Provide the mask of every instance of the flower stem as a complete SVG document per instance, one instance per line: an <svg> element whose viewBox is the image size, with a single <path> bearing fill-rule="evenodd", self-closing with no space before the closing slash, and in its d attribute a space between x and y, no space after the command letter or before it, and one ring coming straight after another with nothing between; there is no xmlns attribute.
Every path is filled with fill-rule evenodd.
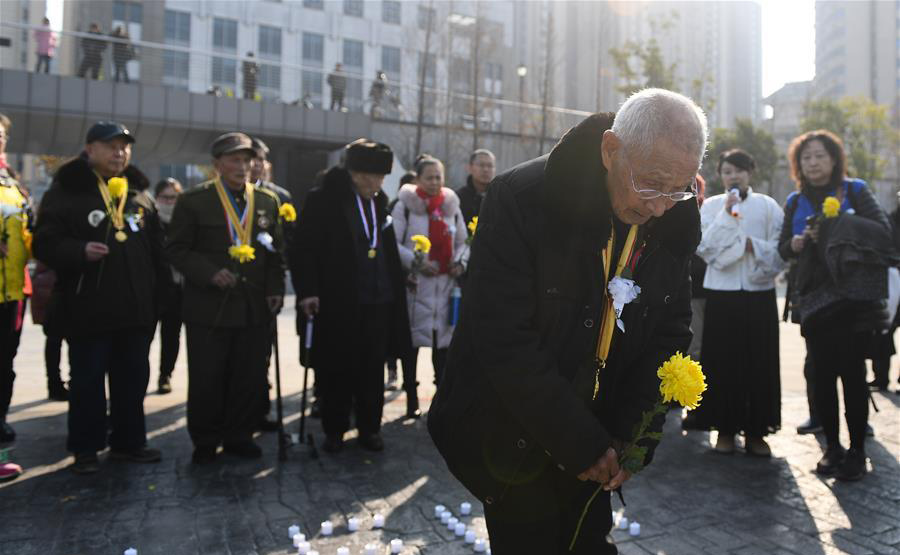
<svg viewBox="0 0 900 555"><path fill-rule="evenodd" d="M592 503L604 486L600 484L587 502L583 510L578 522L573 536L568 549L571 553L574 549L574 547L580 532L583 522L586 517Z"/></svg>

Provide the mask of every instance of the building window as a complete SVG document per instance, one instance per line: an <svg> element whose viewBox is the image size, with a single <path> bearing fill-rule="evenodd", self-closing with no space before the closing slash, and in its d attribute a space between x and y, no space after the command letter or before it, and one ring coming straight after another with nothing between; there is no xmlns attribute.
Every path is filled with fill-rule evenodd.
<svg viewBox="0 0 900 555"><path fill-rule="evenodd" d="M304 32L302 36L302 58L304 63L313 63L317 65L322 65L324 58L324 36L320 34Z"/></svg>
<svg viewBox="0 0 900 555"><path fill-rule="evenodd" d="M427 62L425 69L425 86L434 88L436 80L436 58L434 53L428 53ZM417 76L417 82L418 84L422 71L422 66L424 58L424 53L420 52L418 53Z"/></svg>
<svg viewBox="0 0 900 555"><path fill-rule="evenodd" d="M189 62L190 58L189 53L185 52L171 51L167 50L163 52L163 82L167 85L183 88L187 88L189 83Z"/></svg>
<svg viewBox="0 0 900 555"><path fill-rule="evenodd" d="M450 63L450 73L451 87L453 91L467 94L471 92L472 70L471 61L465 58L453 57Z"/></svg>
<svg viewBox="0 0 900 555"><path fill-rule="evenodd" d="M303 6L310 9L323 10L324 8L324 0L303 0Z"/></svg>
<svg viewBox="0 0 900 555"><path fill-rule="evenodd" d="M184 45L189 45L190 41L190 13L171 10L166 9L165 12L165 41L168 43Z"/></svg>
<svg viewBox="0 0 900 555"><path fill-rule="evenodd" d="M259 88L274 89L280 96L281 82L281 69L279 66L266 64L260 64L257 78ZM264 94L264 98L270 98L270 96ZM279 95L275 95L276 99Z"/></svg>
<svg viewBox="0 0 900 555"><path fill-rule="evenodd" d="M213 47L218 50L233 51L237 51L237 21L223 18L214 18L213 27Z"/></svg>
<svg viewBox="0 0 900 555"><path fill-rule="evenodd" d="M487 62L485 65L485 88L484 92L486 96L492 96L498 98L502 97L502 90L503 68L502 64L493 62Z"/></svg>
<svg viewBox="0 0 900 555"><path fill-rule="evenodd" d="M401 76L401 49L397 47L386 46L382 46L382 55L381 70L385 72L390 81L399 81Z"/></svg>
<svg viewBox="0 0 900 555"><path fill-rule="evenodd" d="M310 102L314 107L321 108L323 101L323 75L319 72L304 70L302 73L301 93L303 102Z"/></svg>
<svg viewBox="0 0 900 555"><path fill-rule="evenodd" d="M397 24L401 24L401 2L396 0L382 0L382 19L384 23Z"/></svg>
<svg viewBox="0 0 900 555"><path fill-rule="evenodd" d="M214 57L212 60L212 81L217 84L234 85L236 84L236 60L223 58Z"/></svg>
<svg viewBox="0 0 900 555"><path fill-rule="evenodd" d="M345 15L362 18L364 14L363 0L344 0L343 5L343 11Z"/></svg>
<svg viewBox="0 0 900 555"><path fill-rule="evenodd" d="M427 30L430 24L433 27L436 15L434 9L419 5L418 8L418 27L422 30Z"/></svg>
<svg viewBox="0 0 900 555"><path fill-rule="evenodd" d="M277 60L281 58L282 50L282 30L279 28L261 25L259 28L259 54L260 58Z"/></svg>
<svg viewBox="0 0 900 555"><path fill-rule="evenodd" d="M349 39L344 39L343 44L343 64L348 67L360 69L361 70L363 66L363 43L360 41Z"/></svg>
<svg viewBox="0 0 900 555"><path fill-rule="evenodd" d="M113 20L129 23L142 24L142 16L143 6L137 3L118 1L113 1Z"/></svg>

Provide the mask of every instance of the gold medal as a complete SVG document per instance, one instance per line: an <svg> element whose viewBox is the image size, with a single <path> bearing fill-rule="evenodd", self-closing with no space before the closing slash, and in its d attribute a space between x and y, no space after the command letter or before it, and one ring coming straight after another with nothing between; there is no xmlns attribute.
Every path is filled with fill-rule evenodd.
<svg viewBox="0 0 900 555"><path fill-rule="evenodd" d="M368 250L368 258L370 259L374 259L376 256L376 249L374 248L372 248Z"/></svg>
<svg viewBox="0 0 900 555"><path fill-rule="evenodd" d="M127 235L124 231L120 230L115 233L115 239L119 242L123 242L127 240Z"/></svg>

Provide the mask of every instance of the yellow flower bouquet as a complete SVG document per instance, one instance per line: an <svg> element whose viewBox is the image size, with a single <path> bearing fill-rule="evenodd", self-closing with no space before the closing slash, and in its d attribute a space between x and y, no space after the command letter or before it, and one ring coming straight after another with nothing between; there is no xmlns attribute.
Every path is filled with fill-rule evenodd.
<svg viewBox="0 0 900 555"><path fill-rule="evenodd" d="M231 257L241 264L249 262L255 259L255 249L249 245L234 245L229 247L228 252Z"/></svg>
<svg viewBox="0 0 900 555"><path fill-rule="evenodd" d="M295 207L290 203L286 202L280 205L279 214L285 222L294 222L297 218L297 213Z"/></svg>
<svg viewBox="0 0 900 555"><path fill-rule="evenodd" d="M128 193L128 183L126 178L120 177L113 177L108 180L107 185L109 189L110 195L112 198L117 199L122 197Z"/></svg>
<svg viewBox="0 0 900 555"><path fill-rule="evenodd" d="M841 209L841 203L839 199L833 196L830 196L824 199L822 207L822 213L824 217L829 219L837 217L840 213Z"/></svg>

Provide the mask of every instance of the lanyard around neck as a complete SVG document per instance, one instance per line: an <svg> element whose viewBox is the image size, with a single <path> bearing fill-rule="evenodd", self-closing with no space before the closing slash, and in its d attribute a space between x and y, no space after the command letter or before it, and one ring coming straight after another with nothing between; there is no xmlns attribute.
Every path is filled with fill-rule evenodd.
<svg viewBox="0 0 900 555"><path fill-rule="evenodd" d="M239 218L236 209L236 201L229 191L226 191L220 179L216 178L215 186L220 202L224 209L231 239L234 245L250 245L250 239L252 224L252 218L248 215L252 214L254 206L254 198L252 187L246 182L244 187L246 200L244 211Z"/></svg>
<svg viewBox="0 0 900 555"><path fill-rule="evenodd" d="M372 220L372 232L370 232L369 225L366 219L363 204L360 196L357 193L356 197L358 209L370 249L376 249L378 242L378 226L377 224L374 199L369 199L370 211Z"/></svg>

